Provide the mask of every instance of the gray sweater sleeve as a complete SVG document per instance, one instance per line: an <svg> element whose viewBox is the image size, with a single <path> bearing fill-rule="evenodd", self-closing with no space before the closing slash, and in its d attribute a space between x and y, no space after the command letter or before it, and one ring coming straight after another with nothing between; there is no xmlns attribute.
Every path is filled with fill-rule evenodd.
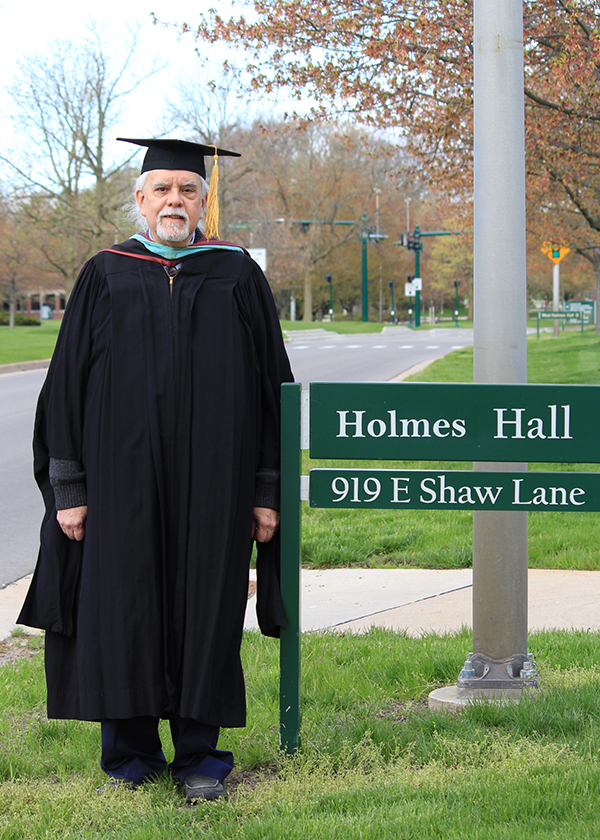
<svg viewBox="0 0 600 840"><path fill-rule="evenodd" d="M280 474L278 470L266 469L259 469L256 478L255 489L254 506L269 508L278 511L280 510Z"/></svg>
<svg viewBox="0 0 600 840"><path fill-rule="evenodd" d="M49 464L49 477L54 493L57 510L66 509L86 505L87 503L85 472L82 466L79 462L71 460L57 459L50 457Z"/></svg>

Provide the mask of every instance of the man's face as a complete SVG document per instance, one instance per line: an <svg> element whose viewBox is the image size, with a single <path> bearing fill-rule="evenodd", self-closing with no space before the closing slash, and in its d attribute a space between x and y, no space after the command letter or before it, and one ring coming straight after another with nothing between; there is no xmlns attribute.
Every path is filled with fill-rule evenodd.
<svg viewBox="0 0 600 840"><path fill-rule="evenodd" d="M143 191L137 189L136 198L141 213L146 219L153 239L161 244L178 245L182 246L189 244L192 234L203 214L207 198L202 198L202 185L200 177L196 173L180 170L152 170L148 174Z"/></svg>

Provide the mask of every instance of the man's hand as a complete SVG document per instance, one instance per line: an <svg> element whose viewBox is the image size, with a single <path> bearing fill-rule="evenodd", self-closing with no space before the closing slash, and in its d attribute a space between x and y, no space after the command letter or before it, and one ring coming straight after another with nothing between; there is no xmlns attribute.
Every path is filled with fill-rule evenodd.
<svg viewBox="0 0 600 840"><path fill-rule="evenodd" d="M254 515L252 533L252 538L261 543L268 542L273 536L279 524L280 518L279 513L273 509L260 507L255 507L253 511Z"/></svg>
<svg viewBox="0 0 600 840"><path fill-rule="evenodd" d="M87 512L87 506L78 506L57 511L57 520L62 530L66 536L77 541L82 541L85 535Z"/></svg>

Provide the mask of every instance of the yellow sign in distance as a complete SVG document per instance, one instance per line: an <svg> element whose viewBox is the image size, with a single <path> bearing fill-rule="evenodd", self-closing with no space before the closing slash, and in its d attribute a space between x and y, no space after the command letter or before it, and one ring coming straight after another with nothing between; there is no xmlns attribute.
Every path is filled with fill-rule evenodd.
<svg viewBox="0 0 600 840"><path fill-rule="evenodd" d="M541 246L541 251L555 264L560 263L564 257L568 255L572 250L564 246L559 246L551 242L546 242Z"/></svg>

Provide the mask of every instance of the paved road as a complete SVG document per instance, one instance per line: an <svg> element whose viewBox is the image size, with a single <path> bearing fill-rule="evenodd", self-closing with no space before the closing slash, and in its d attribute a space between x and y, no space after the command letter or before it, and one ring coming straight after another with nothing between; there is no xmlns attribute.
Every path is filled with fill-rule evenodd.
<svg viewBox="0 0 600 840"><path fill-rule="evenodd" d="M38 393L45 377L44 369L0 376L0 587L16 580L32 571L36 560L39 529L43 513L43 504L33 478L31 446L34 412Z"/></svg>
<svg viewBox="0 0 600 840"><path fill-rule="evenodd" d="M421 362L441 357L453 350L473 344L473 330L448 328L433 331L415 332L405 327L386 327L381 334L341 335L320 330L289 331L287 347L296 380L302 382L305 388L310 381L388 381Z"/></svg>
<svg viewBox="0 0 600 840"><path fill-rule="evenodd" d="M37 554L38 536L43 510L40 494L33 478L31 460L31 443L33 420L37 396L45 376L45 370L0 375L0 588L33 571ZM306 387L309 381L387 381L421 362L442 356L454 349L472 344L472 331L452 328L416 333L401 327L390 328L381 333L356 336L344 336L324 331L303 331L291 333L287 347L296 379Z"/></svg>

